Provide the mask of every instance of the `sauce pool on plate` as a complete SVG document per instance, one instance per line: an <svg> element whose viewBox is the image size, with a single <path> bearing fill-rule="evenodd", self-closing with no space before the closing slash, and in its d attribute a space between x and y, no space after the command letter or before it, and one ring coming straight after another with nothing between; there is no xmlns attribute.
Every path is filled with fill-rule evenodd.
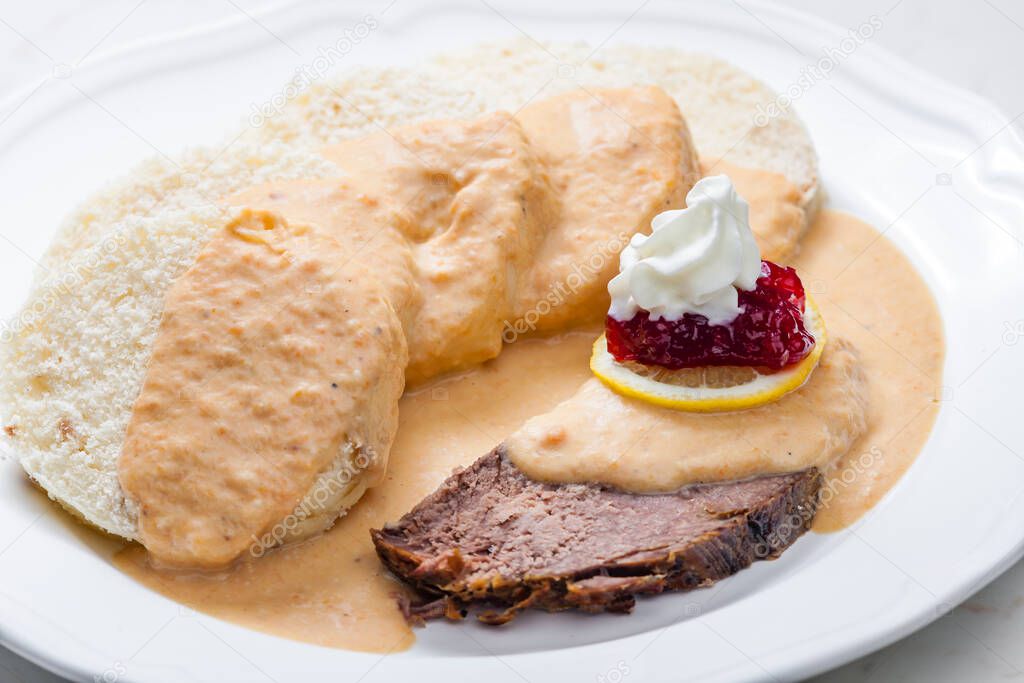
<svg viewBox="0 0 1024 683"><path fill-rule="evenodd" d="M406 589L385 574L374 553L368 530L398 519L449 475L453 467L470 464L535 415L543 414L574 394L591 376L587 361L598 327L512 343L495 359L457 375L433 381L402 397L400 404L400 425L383 483L369 490L360 502L327 533L303 543L269 552L258 561L244 563L217 575L178 574L153 570L141 546L128 546L113 559L116 565L135 579L166 596L207 614L275 635L325 646L385 653L410 647L415 638L396 607L395 594ZM848 214L824 210L812 226L794 263L825 317L831 335L850 340L858 350L868 396L866 430L826 472L814 529L821 532L838 530L857 520L895 484L923 447L938 412L937 391L941 385L944 350L942 323L930 290L904 255L872 227Z"/></svg>

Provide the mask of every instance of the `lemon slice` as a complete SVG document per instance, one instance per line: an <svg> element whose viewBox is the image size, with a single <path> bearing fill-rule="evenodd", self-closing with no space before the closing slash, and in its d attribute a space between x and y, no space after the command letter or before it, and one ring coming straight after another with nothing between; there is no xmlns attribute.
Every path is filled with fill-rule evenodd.
<svg viewBox="0 0 1024 683"><path fill-rule="evenodd" d="M810 354L796 365L765 375L755 368L734 366L722 367L713 366L672 370L630 362L620 363L608 352L605 336L600 336L594 344L590 364L591 370L602 382L618 393L664 407L693 412L718 412L743 410L770 403L799 388L804 384L818 363L826 342L826 330L820 312L810 298L806 299L804 325L814 338L816 343Z"/></svg>

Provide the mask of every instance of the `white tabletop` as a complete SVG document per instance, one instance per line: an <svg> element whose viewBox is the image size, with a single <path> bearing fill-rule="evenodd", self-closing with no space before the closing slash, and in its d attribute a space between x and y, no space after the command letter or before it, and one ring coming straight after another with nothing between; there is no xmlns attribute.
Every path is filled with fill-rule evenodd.
<svg viewBox="0 0 1024 683"><path fill-rule="evenodd" d="M1024 91L1019 77L1024 60L1024 5L1012 0L781 0L784 4L819 15L835 23L853 28L875 15L883 22L872 40L920 66L996 102L1006 115L1006 123L1024 130ZM89 54L152 35L258 9L267 0L140 0L49 0L45 3L2 0L0 4L0 98L20 85L53 73L55 65L76 63ZM1024 568L1023 561L976 595L923 630L887 648L820 677L822 681L852 682L857 681L999 681L1024 676ZM0 682L49 683L62 680L0 647ZM648 4L632 0L623 4L624 19L637 7ZM0 112L0 126L7 113Z"/></svg>

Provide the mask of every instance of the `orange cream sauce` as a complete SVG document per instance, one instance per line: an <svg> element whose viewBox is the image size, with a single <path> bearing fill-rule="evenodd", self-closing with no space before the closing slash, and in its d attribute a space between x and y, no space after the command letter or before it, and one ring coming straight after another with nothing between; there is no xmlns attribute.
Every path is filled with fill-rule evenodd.
<svg viewBox="0 0 1024 683"><path fill-rule="evenodd" d="M397 429L397 403L404 386L405 335L388 299L375 281L357 282L361 272L344 266L349 254L327 233L285 223L272 214L247 212L212 239L189 271L172 285L151 359L151 369L134 410L119 465L121 486L139 503L139 531L146 545L167 565L205 568L225 566L252 546L252 534L289 515L323 469L351 449L363 454L386 453ZM383 472L383 458L378 457L363 470L360 485L372 484ZM327 495L342 495L350 480Z"/></svg>
<svg viewBox="0 0 1024 683"><path fill-rule="evenodd" d="M798 252L799 242L806 227L805 210L801 207L801 192L781 174L758 169L741 167L722 160L712 161L701 158L701 167L703 175L725 174L731 179L738 192L750 205L750 222L763 259L778 263L789 264Z"/></svg>
<svg viewBox="0 0 1024 683"><path fill-rule="evenodd" d="M638 493L670 492L695 482L739 480L761 475L798 471L810 467L824 468L846 451L866 427L867 384L856 349L842 339L830 339L819 364L803 387L774 402L750 410L703 414L661 407L616 393L595 378L589 379L571 399L533 418L504 441L509 458L531 479L554 482L600 482Z"/></svg>
<svg viewBox="0 0 1024 683"><path fill-rule="evenodd" d="M814 529L820 531L836 531L856 521L892 488L922 450L938 414L945 350L943 326L938 307L927 285L906 258L894 245L869 225L845 213L824 210L803 242L795 264L807 289L811 291L831 331L851 341L857 347L868 386L867 430L827 469Z"/></svg>
<svg viewBox="0 0 1024 683"><path fill-rule="evenodd" d="M436 380L400 399L400 424L385 479L327 533L304 543L268 552L265 557L214 576L177 574L153 570L142 547L131 545L114 558L117 566L147 586L197 610L279 636L345 649L386 652L408 647L414 639L395 606L393 595L403 589L382 571L373 551L367 530L397 519L443 480L454 467L471 463L534 415L543 414L578 391L591 378L587 364L591 343L600 330L596 328L541 339L526 339L509 345L499 357L458 375ZM834 334L851 340L858 350L860 367L867 378L868 404L865 431L827 472L815 529L829 532L856 521L894 485L923 447L936 416L944 350L941 320L928 288L904 256L873 228L847 214L823 211L809 231L796 264Z"/></svg>
<svg viewBox="0 0 1024 683"><path fill-rule="evenodd" d="M598 91L616 110L584 91L562 95L525 107L516 118L500 111L471 121L432 121L343 143L324 152L341 168L341 177L253 188L225 201L259 210L264 222L280 224L255 244L228 228L204 247L196 264L170 288L147 376L128 425L118 479L138 512L140 540L159 561L175 567L222 568L280 525L296 504L304 503L359 454L369 455L378 466L357 476L362 487L371 486L391 447L398 394L406 377L412 384L498 356L511 320L534 320L538 330L559 329L597 315L607 306L605 287L627 236L644 228L656 212L681 203L698 166L688 132L674 100L658 88L641 87ZM362 489L346 494L350 479L283 535L292 541L325 527ZM565 287L561 300L542 311L540 303L556 284ZM286 239L300 229L303 239Z"/></svg>
<svg viewBox="0 0 1024 683"><path fill-rule="evenodd" d="M587 352L599 330L584 332L567 333L550 339L524 340L510 346L499 357L465 373L436 381L403 397L400 402L401 425L390 456L385 481L370 490L335 526L318 538L273 550L262 557L217 574L182 574L153 569L145 548L132 544L115 557L115 565L145 585L189 607L267 633L326 646L363 651L386 652L408 648L415 639L397 607L394 595L405 589L387 575L376 557L368 530L398 519L447 477L455 467L466 465L492 448L531 415L546 411L570 395L588 375Z"/></svg>

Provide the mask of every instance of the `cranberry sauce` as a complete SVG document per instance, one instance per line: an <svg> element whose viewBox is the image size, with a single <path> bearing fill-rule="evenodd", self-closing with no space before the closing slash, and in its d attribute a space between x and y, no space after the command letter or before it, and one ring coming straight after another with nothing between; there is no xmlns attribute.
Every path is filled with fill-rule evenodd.
<svg viewBox="0 0 1024 683"><path fill-rule="evenodd" d="M777 370L799 362L811 352L815 343L813 336L805 329L803 318L805 299L802 283L793 269L762 260L761 274L753 291L739 291L738 300L741 313L728 325L711 325L704 315L686 313L681 319L673 321L651 319L648 312L641 310L629 321L619 321L609 316L606 320L606 334L608 350L619 362L631 361L673 369L715 365L754 366Z"/></svg>

